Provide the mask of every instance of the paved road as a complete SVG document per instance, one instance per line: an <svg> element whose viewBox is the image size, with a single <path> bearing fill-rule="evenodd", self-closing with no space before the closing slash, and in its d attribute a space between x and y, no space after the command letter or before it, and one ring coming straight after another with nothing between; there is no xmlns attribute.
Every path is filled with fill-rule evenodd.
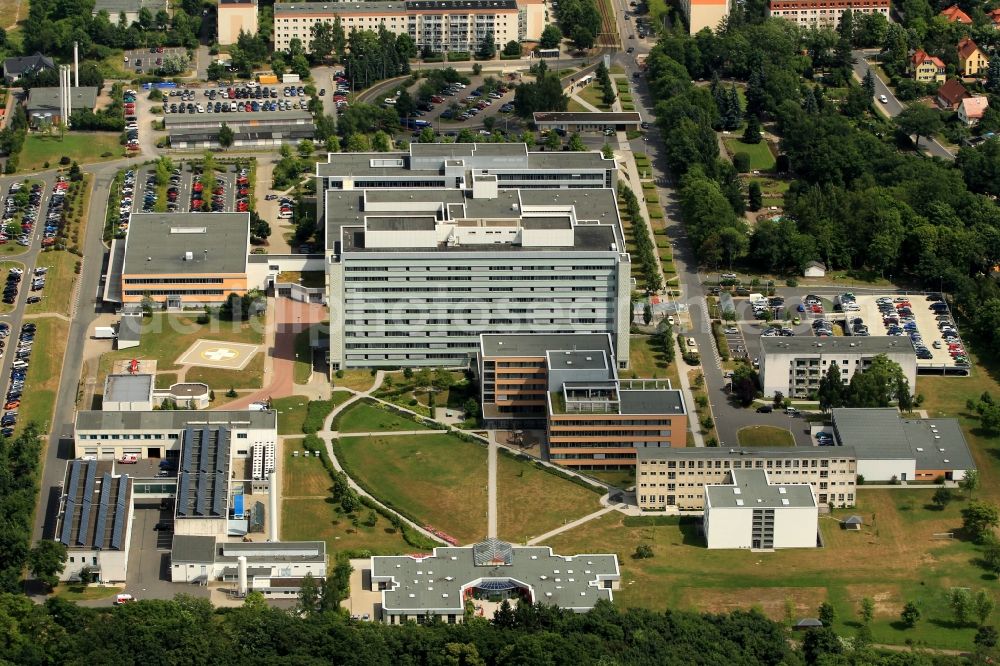
<svg viewBox="0 0 1000 666"><path fill-rule="evenodd" d="M895 96L890 87L882 80L877 71L871 69L865 58L865 52L855 50L854 55L853 71L859 80L863 79L869 70L874 74L876 103L891 119L900 114L905 107ZM921 138L919 146L924 152L932 156L948 160L954 160L956 156L935 139ZM878 100L883 94L888 101L883 104Z"/></svg>
<svg viewBox="0 0 1000 666"><path fill-rule="evenodd" d="M71 307L71 321L67 342L67 349L62 366L61 377L54 415L46 449L34 535L35 540L54 535L55 517L58 506L58 484L63 476L66 460L70 459L72 452L72 430L76 407L77 390L82 368L82 351L93 321L98 313L96 296L105 258L105 247L102 240L103 224L107 203L107 192L118 168L135 163L130 160L118 160L88 167L83 170L94 175L93 193L90 202L86 235L83 241L84 259L75 301Z"/></svg>
<svg viewBox="0 0 1000 666"><path fill-rule="evenodd" d="M792 429L799 444L808 444L808 437L801 426L804 422L793 421L782 413L760 414L730 403L721 366L714 354L716 348L706 310L706 290L703 286L698 264L681 219L672 177L668 170L658 129L651 129L646 135L630 142L633 152L644 152L650 157L652 176L656 183L660 200L665 212L666 229L674 250L673 260L678 279L676 285L680 293L677 300L687 306L690 316L690 326L682 332L687 336L694 337L701 352L707 393L711 402L720 446L734 446L738 444L737 430L752 425L770 425ZM646 40L626 40L622 42L635 48L635 54L618 53L614 55L614 62L623 67L633 84L635 107L643 119L654 119L652 110L656 102L651 96L644 79L632 80L632 73L638 70L636 57L649 52L652 45ZM616 17L625 35L631 34L631 25L623 20L628 0L615 0Z"/></svg>

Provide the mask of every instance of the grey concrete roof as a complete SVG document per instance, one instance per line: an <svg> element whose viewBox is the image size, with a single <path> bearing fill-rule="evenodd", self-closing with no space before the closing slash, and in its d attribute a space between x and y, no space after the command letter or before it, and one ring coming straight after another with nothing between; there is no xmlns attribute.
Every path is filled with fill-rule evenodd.
<svg viewBox="0 0 1000 666"><path fill-rule="evenodd" d="M600 348L590 350L578 347L577 349L549 350L547 356L549 367L560 370L570 370L605 369L609 367L608 359L612 356Z"/></svg>
<svg viewBox="0 0 1000 666"><path fill-rule="evenodd" d="M120 318L117 334L117 338L119 342L131 342L138 343L141 341L142 327L142 316L124 315Z"/></svg>
<svg viewBox="0 0 1000 666"><path fill-rule="evenodd" d="M63 485L63 495L61 501L61 517L57 535L58 540L71 549L127 551L127 523L131 519L133 482L128 475L112 476L113 462L107 461L70 460L67 464Z"/></svg>
<svg viewBox="0 0 1000 666"><path fill-rule="evenodd" d="M480 334L480 353L486 357L545 357L548 350L573 349L597 349L613 358L613 349L609 334Z"/></svg>
<svg viewBox="0 0 1000 666"><path fill-rule="evenodd" d="M219 127L224 122L234 130L250 128L257 128L264 129L268 125L262 125L261 121L272 124L280 120L284 125L293 120L302 120L312 123L312 114L307 110L297 109L285 110L249 112L241 112L237 111L195 114L185 113L171 113L164 116L165 129L170 130L177 127L189 127L193 128L201 126Z"/></svg>
<svg viewBox="0 0 1000 666"><path fill-rule="evenodd" d="M192 397L206 395L210 392L209 385L197 382L191 383L179 383L171 385L169 388L170 393L177 397Z"/></svg>
<svg viewBox="0 0 1000 666"><path fill-rule="evenodd" d="M599 599L612 599L612 591L598 586L600 580L619 580L620 572L616 554L562 556L554 555L549 547L512 547L504 558L510 557L509 564L498 563L500 559L477 566L474 546L435 548L433 555L418 559L408 556L376 556L372 558L372 580L391 578L390 589L383 592L383 608L392 613L421 614L428 611L462 613L464 604L463 591L470 586L503 589L510 584L530 590L533 601L568 609L585 610L592 608Z"/></svg>
<svg viewBox="0 0 1000 666"><path fill-rule="evenodd" d="M762 350L764 354L797 354L854 353L868 355L887 353L915 353L912 343L906 336L827 337L821 338L809 336L795 336L791 337L761 337Z"/></svg>
<svg viewBox="0 0 1000 666"><path fill-rule="evenodd" d="M148 400L153 390L153 375L147 374L109 374L106 379L103 399L107 402L135 402Z"/></svg>
<svg viewBox="0 0 1000 666"><path fill-rule="evenodd" d="M809 484L799 484L769 483L765 470L741 470L730 471L733 480L731 484L705 485L705 502L707 511L713 508L727 508L744 507L748 509L760 508L815 507L816 503Z"/></svg>
<svg viewBox="0 0 1000 666"><path fill-rule="evenodd" d="M95 0L93 12L95 15L102 10L107 11L112 22L116 23L118 14L122 12L131 13L137 13L143 8L150 9L155 16L156 12L161 9L165 10L167 7L167 0Z"/></svg>
<svg viewBox="0 0 1000 666"><path fill-rule="evenodd" d="M171 551L171 563L214 563L216 536L184 535L174 534Z"/></svg>
<svg viewBox="0 0 1000 666"><path fill-rule="evenodd" d="M619 391L620 410L624 414L686 414L683 398L680 390L674 389L648 390L630 390L624 389Z"/></svg>
<svg viewBox="0 0 1000 666"><path fill-rule="evenodd" d="M236 427L247 427L257 429L274 429L277 425L276 411L272 410L262 411L210 411L188 410L157 410L148 412L136 411L132 412L102 411L81 411L77 413L75 431L116 430L154 430L175 429L179 431L189 424L224 424Z"/></svg>
<svg viewBox="0 0 1000 666"><path fill-rule="evenodd" d="M58 87L38 87L30 89L26 106L28 113L37 112L59 112L61 107ZM92 110L95 106L98 92L96 87L82 87L71 87L71 105L74 110L85 108Z"/></svg>
<svg viewBox="0 0 1000 666"><path fill-rule="evenodd" d="M859 459L914 459L916 470L963 470L976 469L976 465L958 421L954 419L904 419L895 408L875 409L845 409L832 409L833 424L838 443L853 447Z"/></svg>
<svg viewBox="0 0 1000 666"><path fill-rule="evenodd" d="M906 435L901 426L900 413L894 408L878 408L866 409L838 408L831 411L835 433L838 443L854 447L859 459L911 459L913 455Z"/></svg>
<svg viewBox="0 0 1000 666"><path fill-rule="evenodd" d="M239 556L245 556L250 564L263 561L276 562L324 562L326 557L326 544L322 541L299 541L295 542L228 542L218 543L215 554L215 562L237 562Z"/></svg>
<svg viewBox="0 0 1000 666"><path fill-rule="evenodd" d="M516 0L406 0L406 6L409 11L464 10L487 10L494 9L517 10Z"/></svg>
<svg viewBox="0 0 1000 666"><path fill-rule="evenodd" d="M384 13L405 13L405 3L401 1L395 2L372 1L368 2L309 2L293 3L275 2L273 11L276 16L280 14L338 14L361 13L365 14Z"/></svg>
<svg viewBox="0 0 1000 666"><path fill-rule="evenodd" d="M126 252L122 274L129 276L148 274L245 274L249 244L249 213L229 213L136 213L132 214L126 241ZM185 252L192 252L193 260L185 260Z"/></svg>
<svg viewBox="0 0 1000 666"><path fill-rule="evenodd" d="M535 123L557 122L562 123L607 123L611 124L622 123L641 123L641 115L637 112L535 112L533 116Z"/></svg>
<svg viewBox="0 0 1000 666"><path fill-rule="evenodd" d="M800 447L777 447L773 448L741 447L683 447L679 448L661 447L636 447L637 460L725 459L780 458L827 458L834 459L855 457L855 450L852 446L823 447L804 446Z"/></svg>

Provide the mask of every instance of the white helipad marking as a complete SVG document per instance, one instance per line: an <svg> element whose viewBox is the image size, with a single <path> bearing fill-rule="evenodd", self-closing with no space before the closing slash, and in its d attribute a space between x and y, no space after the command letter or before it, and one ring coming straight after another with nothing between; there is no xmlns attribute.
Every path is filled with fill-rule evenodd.
<svg viewBox="0 0 1000 666"><path fill-rule="evenodd" d="M239 352L223 347L212 348L201 353L203 357L213 361L220 361L233 358L239 356Z"/></svg>

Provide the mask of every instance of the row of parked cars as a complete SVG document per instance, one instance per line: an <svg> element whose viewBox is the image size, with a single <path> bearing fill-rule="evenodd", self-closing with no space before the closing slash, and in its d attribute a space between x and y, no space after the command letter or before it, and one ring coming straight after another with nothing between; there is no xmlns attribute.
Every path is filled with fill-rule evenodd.
<svg viewBox="0 0 1000 666"><path fill-rule="evenodd" d="M63 225L64 203L66 194L69 188L69 183L64 176L59 176L54 186L48 202L45 225L41 244L43 248L55 246ZM22 228L26 233L30 242L31 227L26 228L22 221Z"/></svg>
<svg viewBox="0 0 1000 666"><path fill-rule="evenodd" d="M333 93L333 100L338 111L348 107L347 97L350 92L350 83L343 71L334 73L333 78L336 87Z"/></svg>
<svg viewBox="0 0 1000 666"><path fill-rule="evenodd" d="M122 189L120 195L118 231L119 235L126 233L128 229L132 209L135 181L135 174L134 170L130 169L124 173Z"/></svg>
<svg viewBox="0 0 1000 666"><path fill-rule="evenodd" d="M136 108L136 91L130 89L125 91L123 95L126 138L126 148L130 151L138 151L140 148L138 139L139 135L138 119Z"/></svg>
<svg viewBox="0 0 1000 666"><path fill-rule="evenodd" d="M24 385L29 367L36 327L35 323L24 323L21 328L15 352L16 357L12 364L8 389L4 406L4 412L0 420L0 435L11 437L18 419L18 411L23 393ZM0 327L0 350L6 343L6 339L9 335L10 327L3 323Z"/></svg>
<svg viewBox="0 0 1000 666"><path fill-rule="evenodd" d="M25 186L20 182L14 182L10 187L8 195L5 200L5 206L3 216L3 227L0 231L0 245L5 244L11 240L13 229L8 227L18 213L23 213L20 224L20 232L17 237L16 242L20 245L26 247L31 244L31 232L39 211L42 194L42 186L38 184L33 185L29 193L27 206L20 206L15 195Z"/></svg>

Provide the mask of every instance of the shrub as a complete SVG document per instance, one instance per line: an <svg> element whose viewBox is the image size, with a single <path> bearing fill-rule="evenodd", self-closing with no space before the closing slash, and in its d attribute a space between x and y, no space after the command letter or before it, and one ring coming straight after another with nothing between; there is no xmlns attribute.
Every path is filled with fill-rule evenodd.
<svg viewBox="0 0 1000 666"><path fill-rule="evenodd" d="M748 153L741 151L734 154L732 161L735 169L740 173L745 173L749 172L751 163L750 156Z"/></svg>

